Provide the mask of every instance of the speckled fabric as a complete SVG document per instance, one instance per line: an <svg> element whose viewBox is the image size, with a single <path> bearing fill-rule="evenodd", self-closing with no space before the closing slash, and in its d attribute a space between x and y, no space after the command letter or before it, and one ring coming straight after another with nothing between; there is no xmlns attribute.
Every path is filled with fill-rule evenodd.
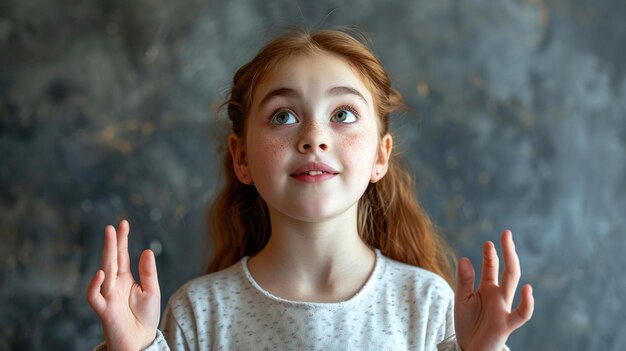
<svg viewBox="0 0 626 351"><path fill-rule="evenodd" d="M194 279L183 286L172 296L164 314L160 332L148 350L165 350L169 348L177 350L438 350L456 350L457 346L453 336L453 291L441 277L428 271L392 260L384 256L377 249L375 268L367 282L357 294L346 301L335 303L311 303L286 300L275 296L261 288L254 280L247 269L247 258L222 271Z"/></svg>

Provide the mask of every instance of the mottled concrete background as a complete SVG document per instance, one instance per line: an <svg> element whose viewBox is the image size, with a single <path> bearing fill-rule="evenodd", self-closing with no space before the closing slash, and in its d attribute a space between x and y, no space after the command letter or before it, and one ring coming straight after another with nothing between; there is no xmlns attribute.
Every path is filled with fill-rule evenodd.
<svg viewBox="0 0 626 351"><path fill-rule="evenodd" d="M186 280L201 273L205 260L203 209L217 187L222 126L213 115L234 72L281 26L292 24L311 27L353 23L370 34L375 49L413 110L393 121L399 146L415 173L421 199L459 254L478 260L483 240L496 239L504 227L515 232L525 280L534 284L537 303L534 320L508 340L514 350L626 350L625 268L626 230L626 4L623 0L431 1L209 1L125 0L72 1L0 0L0 350L87 350L103 338L99 322L83 298L86 285L99 266L104 226L125 217L131 220L131 252L134 265L142 248L151 247L156 251L164 300Z"/></svg>

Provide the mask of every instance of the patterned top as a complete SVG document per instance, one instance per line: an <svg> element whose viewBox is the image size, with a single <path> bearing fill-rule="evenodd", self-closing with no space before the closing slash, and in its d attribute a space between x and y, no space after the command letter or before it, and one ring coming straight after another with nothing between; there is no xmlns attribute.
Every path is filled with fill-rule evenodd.
<svg viewBox="0 0 626 351"><path fill-rule="evenodd" d="M275 296L257 284L247 268L248 257L227 269L191 280L179 289L170 299L161 323L161 331L147 350L289 350L458 350L454 339L453 312L454 293L448 284L439 276L426 270L389 259L376 250L376 262L373 272L359 292L348 300L334 303L318 303L291 301Z"/></svg>

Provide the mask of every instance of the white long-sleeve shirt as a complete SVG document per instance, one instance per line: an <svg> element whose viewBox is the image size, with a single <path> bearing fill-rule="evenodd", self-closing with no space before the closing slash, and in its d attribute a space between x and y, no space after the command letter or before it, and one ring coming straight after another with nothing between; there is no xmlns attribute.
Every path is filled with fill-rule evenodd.
<svg viewBox="0 0 626 351"><path fill-rule="evenodd" d="M170 299L161 323L161 331L147 350L394 350L458 350L454 339L453 310L454 292L443 279L434 273L389 259L376 250L376 261L374 270L361 290L348 300L335 303L317 303L290 301L273 295L257 284L248 270L246 257L230 268L194 279L182 286Z"/></svg>

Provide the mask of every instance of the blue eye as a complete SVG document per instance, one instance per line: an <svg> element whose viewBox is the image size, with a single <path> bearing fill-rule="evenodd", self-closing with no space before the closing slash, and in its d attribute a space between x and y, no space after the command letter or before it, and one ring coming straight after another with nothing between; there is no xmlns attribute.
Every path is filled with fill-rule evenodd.
<svg viewBox="0 0 626 351"><path fill-rule="evenodd" d="M357 121L357 118L355 114L351 111L345 108L341 108L343 109L338 110L333 114L332 119L334 122L345 123L350 124L348 123L353 123Z"/></svg>
<svg viewBox="0 0 626 351"><path fill-rule="evenodd" d="M297 122L297 120L293 113L289 112L291 111L282 110L277 112L272 116L271 123L276 125L280 125L293 124Z"/></svg>

